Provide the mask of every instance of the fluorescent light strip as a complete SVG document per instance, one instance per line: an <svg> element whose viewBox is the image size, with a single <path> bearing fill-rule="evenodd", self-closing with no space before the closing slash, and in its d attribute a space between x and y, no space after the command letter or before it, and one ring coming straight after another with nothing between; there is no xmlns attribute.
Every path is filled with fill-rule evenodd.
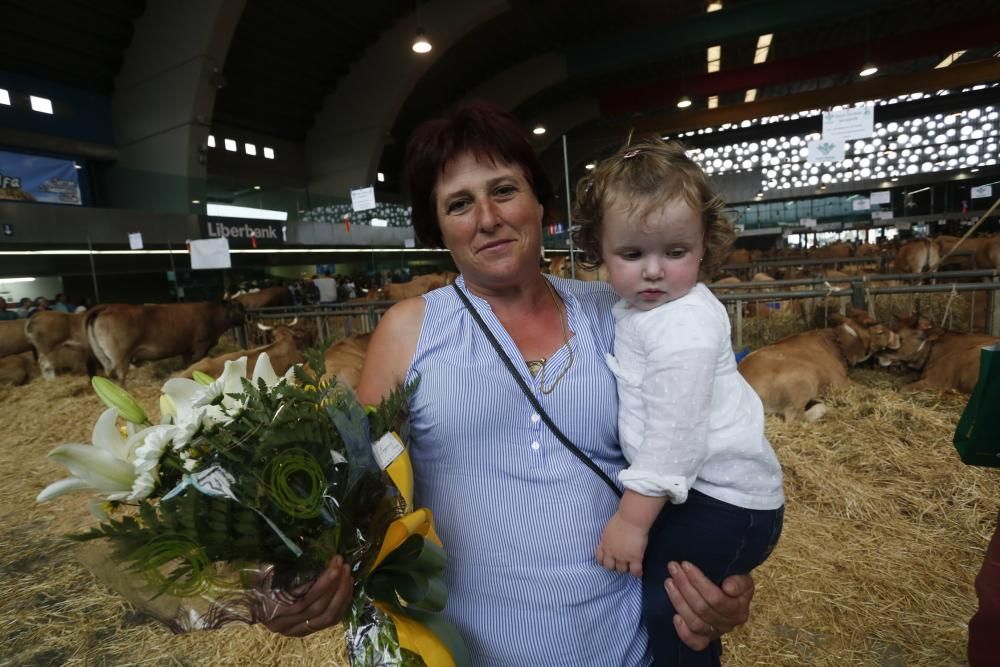
<svg viewBox="0 0 1000 667"><path fill-rule="evenodd" d="M360 246L356 248L284 248L254 249L229 249L231 254L339 254L362 253L397 253L401 252L414 253L438 252L447 253L448 249L394 247L395 248L373 248ZM170 255L187 255L189 251L185 249L157 250L144 249L140 250L91 250L74 249L52 250L13 251L0 251L0 256L62 256L101 255Z"/></svg>
<svg viewBox="0 0 1000 667"><path fill-rule="evenodd" d="M935 69L945 68L955 63L966 52L965 50L961 50L952 53L943 59L940 63L935 66Z"/></svg>
<svg viewBox="0 0 1000 667"><path fill-rule="evenodd" d="M771 44L773 36L773 32L767 34L763 34L758 37L756 49L753 62L756 64L760 64L766 61L769 53L769 48Z"/></svg>
<svg viewBox="0 0 1000 667"><path fill-rule="evenodd" d="M707 5L706 12L710 13L721 10L723 7L723 3L720 1L711 2Z"/></svg>
<svg viewBox="0 0 1000 667"><path fill-rule="evenodd" d="M710 73L718 72L720 70L721 62L721 46L718 45L708 47L707 52L707 72Z"/></svg>
<svg viewBox="0 0 1000 667"><path fill-rule="evenodd" d="M242 218L287 221L288 216L287 211L238 206L222 204L208 203L206 207L206 213L211 216L234 218Z"/></svg>

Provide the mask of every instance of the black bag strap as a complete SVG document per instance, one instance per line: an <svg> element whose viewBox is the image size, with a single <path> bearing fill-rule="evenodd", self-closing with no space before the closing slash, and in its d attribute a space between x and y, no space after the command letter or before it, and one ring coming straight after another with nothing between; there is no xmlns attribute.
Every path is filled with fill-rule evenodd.
<svg viewBox="0 0 1000 667"><path fill-rule="evenodd" d="M584 453L556 426L519 373L510 359L468 298L455 282L451 284L507 368L542 420L550 430L565 447L600 477L618 497L622 497L622 492L605 472L589 457Z"/></svg>

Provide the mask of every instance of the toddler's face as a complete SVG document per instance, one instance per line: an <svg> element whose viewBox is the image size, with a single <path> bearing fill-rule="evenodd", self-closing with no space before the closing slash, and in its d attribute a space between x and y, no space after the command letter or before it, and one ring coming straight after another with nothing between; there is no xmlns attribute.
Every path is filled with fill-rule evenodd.
<svg viewBox="0 0 1000 667"><path fill-rule="evenodd" d="M642 207L626 207L619 199L604 210L601 255L608 272L609 281L619 295L637 309L649 310L687 294L698 281L700 262L704 254L703 239L703 225L700 213L691 208L683 198L677 198L643 216Z"/></svg>

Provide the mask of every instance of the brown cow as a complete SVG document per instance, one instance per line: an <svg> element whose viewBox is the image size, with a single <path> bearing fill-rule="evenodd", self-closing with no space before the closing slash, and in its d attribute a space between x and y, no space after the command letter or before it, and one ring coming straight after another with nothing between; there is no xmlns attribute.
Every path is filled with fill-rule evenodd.
<svg viewBox="0 0 1000 667"><path fill-rule="evenodd" d="M979 269L1000 269L1000 236L994 236L987 239L982 239L975 253L975 266Z"/></svg>
<svg viewBox="0 0 1000 667"><path fill-rule="evenodd" d="M64 313L56 311L40 311L33 315L27 322L25 329L26 335L37 352L39 365L43 377L47 380L54 379L57 370L69 370L73 372L83 372L92 368L90 347L85 328L86 312L76 313Z"/></svg>
<svg viewBox="0 0 1000 667"><path fill-rule="evenodd" d="M0 357L17 354L23 352L32 350L32 346L30 341L25 333L26 320L22 319L6 320L0 321Z"/></svg>
<svg viewBox="0 0 1000 667"><path fill-rule="evenodd" d="M896 328L900 342L899 349L883 351L876 356L881 366L888 366L894 363L901 363L911 369L920 371L921 375L917 381L901 387L902 391L935 390L953 390L970 394L978 381L981 352L982 347L999 344L1000 338L986 335L954 332L931 326L930 322L923 318L908 317L902 319Z"/></svg>
<svg viewBox="0 0 1000 667"><path fill-rule="evenodd" d="M150 361L181 355L187 365L204 357L226 330L243 324L246 309L238 301L143 305L111 304L95 307L86 313L86 331L94 355L100 361L108 375L124 385L129 366L132 361Z"/></svg>
<svg viewBox="0 0 1000 667"><path fill-rule="evenodd" d="M850 258L853 254L854 249L852 245L841 241L837 241L833 243L825 246L812 248L809 253L809 257L820 259L828 259L832 260Z"/></svg>
<svg viewBox="0 0 1000 667"><path fill-rule="evenodd" d="M741 361L738 367L740 372L759 395L768 414L782 415L786 421L802 420L814 421L826 414L826 407L817 401L828 390L847 386L851 383L847 376L848 367L863 361L882 349L899 347L899 340L895 333L872 319L862 311L852 311L850 316L833 315L836 326L792 335L751 353Z"/></svg>
<svg viewBox="0 0 1000 667"><path fill-rule="evenodd" d="M941 255L939 243L934 240L924 238L912 240L902 245L896 252L893 265L894 270L899 273L919 273L928 272L939 264Z"/></svg>
<svg viewBox="0 0 1000 667"><path fill-rule="evenodd" d="M457 273L451 272L434 273L417 276L407 282L395 283L387 283L378 293L373 295L374 290L369 291L368 296L369 300L374 299L396 301L418 296L453 283L457 277Z"/></svg>
<svg viewBox="0 0 1000 667"><path fill-rule="evenodd" d="M325 352L325 372L323 378L328 379L335 378L353 389L357 387L372 334L367 333L344 338L333 343Z"/></svg>
<svg viewBox="0 0 1000 667"><path fill-rule="evenodd" d="M294 294L286 287L267 287L254 292L247 292L233 297L233 299L241 303L246 310L268 307L287 306L295 305Z"/></svg>
<svg viewBox="0 0 1000 667"><path fill-rule="evenodd" d="M568 255L559 255L551 258L548 270L548 274L570 279L574 270L571 266ZM577 263L575 270L575 279L583 281L603 281L607 282L608 278L606 269L603 265L594 270L584 268Z"/></svg>
<svg viewBox="0 0 1000 667"><path fill-rule="evenodd" d="M31 353L20 353L22 354L11 355L0 357L0 386L7 385L17 386L26 383L31 377L34 366L34 362Z"/></svg>
<svg viewBox="0 0 1000 667"><path fill-rule="evenodd" d="M305 359L300 352L313 344L315 333L311 329L296 327L296 319L288 325L277 325L273 327L267 327L258 323L259 329L272 331L273 341L269 344L248 350L242 350L210 358L205 358L196 362L176 376L179 377L192 378L195 371L200 371L214 378L221 375L227 361L234 361L243 356L247 356L247 378L251 377L260 354L266 352L272 367L276 374L282 376L292 365L304 363Z"/></svg>

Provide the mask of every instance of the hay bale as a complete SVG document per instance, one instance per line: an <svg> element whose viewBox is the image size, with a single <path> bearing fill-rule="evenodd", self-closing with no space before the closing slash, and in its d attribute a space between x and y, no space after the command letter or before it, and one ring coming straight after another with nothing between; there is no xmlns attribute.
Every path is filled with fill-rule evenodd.
<svg viewBox="0 0 1000 667"><path fill-rule="evenodd" d="M785 470L787 503L785 531L775 553L755 574L758 588L750 624L725 638L727 666L769 665L872 666L963 664L967 621L976 607L972 585L992 529L1000 493L998 472L962 466L951 446L951 435L966 398L927 392L901 396L893 389L909 379L857 368L850 374L860 385L827 398L830 414L817 424L792 423L768 417L767 430ZM4 629L4 659L11 664L254 664L345 665L342 633L337 629L302 640L280 638L259 627L235 626L219 631L176 636L138 612L94 579L71 555L62 536L90 523L82 495L68 496L38 507L34 495L64 472L44 456L55 443L86 440L102 407L85 378L63 377L48 383L38 379L23 387L0 389L0 429L6 436L0 459L5 484L0 487L0 569L0 615ZM145 406L154 410L161 380L147 365L134 373L129 385Z"/></svg>

